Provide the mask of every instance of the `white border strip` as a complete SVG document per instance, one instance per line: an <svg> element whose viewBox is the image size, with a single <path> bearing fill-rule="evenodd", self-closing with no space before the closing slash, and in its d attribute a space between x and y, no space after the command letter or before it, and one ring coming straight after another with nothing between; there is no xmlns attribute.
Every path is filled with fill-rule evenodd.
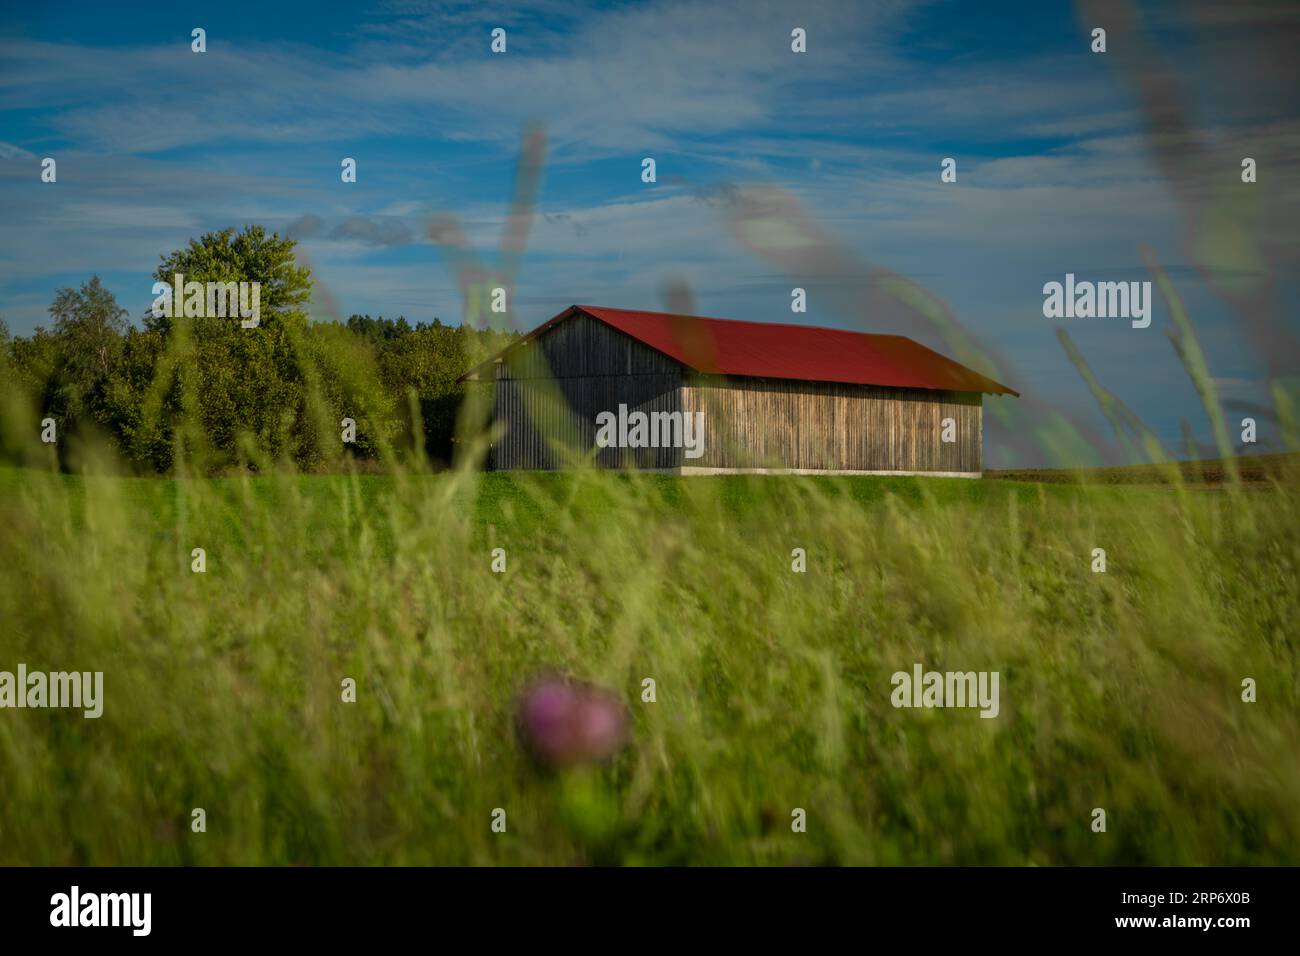
<svg viewBox="0 0 1300 956"><path fill-rule="evenodd" d="M751 475L786 475L867 476L932 477L978 479L982 477L982 472L956 472L885 470L748 468L721 468L701 466L681 466L677 468L655 470L687 476L732 475L740 474Z"/></svg>

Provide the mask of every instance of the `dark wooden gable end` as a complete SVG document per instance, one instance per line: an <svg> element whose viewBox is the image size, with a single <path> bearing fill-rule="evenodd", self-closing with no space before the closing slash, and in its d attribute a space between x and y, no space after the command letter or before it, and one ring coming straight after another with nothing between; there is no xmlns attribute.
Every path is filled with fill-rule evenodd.
<svg viewBox="0 0 1300 956"><path fill-rule="evenodd" d="M493 445L489 466L498 469L552 469L563 467L565 458L550 445L553 440L581 455L596 446L596 415L602 411L617 412L621 402L631 411L660 412L680 411L683 368L678 362L580 311L574 311L535 337L519 342L495 362L496 420L505 425L505 435ZM602 467L677 468L681 463L681 449L628 449L608 448L597 451L596 464Z"/></svg>

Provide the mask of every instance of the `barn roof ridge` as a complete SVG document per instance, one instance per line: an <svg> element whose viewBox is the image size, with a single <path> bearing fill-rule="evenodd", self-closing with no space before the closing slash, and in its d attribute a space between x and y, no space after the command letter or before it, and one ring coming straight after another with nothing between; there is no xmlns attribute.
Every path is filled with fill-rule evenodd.
<svg viewBox="0 0 1300 956"><path fill-rule="evenodd" d="M576 304L563 311L561 316L571 309L578 309L588 313L601 311L614 312L632 315L659 316L673 318L686 318L696 320L772 328L783 328L801 331L811 330L903 339L913 342L909 337L895 333L862 332L857 330L802 323L766 321L656 311L624 308Z"/></svg>
<svg viewBox="0 0 1300 956"><path fill-rule="evenodd" d="M551 317L492 358L462 375L459 381L468 379L579 311L697 372L733 376L997 394L1020 396L1018 392L908 337L891 333L871 333L804 324L733 319L579 304L574 304ZM679 320L688 320L711 332L724 331L722 336L710 334L708 342L682 342ZM838 338L841 345L858 347L832 351L810 347L825 334ZM736 335L742 328L751 333L747 340ZM885 352L878 346L889 344Z"/></svg>

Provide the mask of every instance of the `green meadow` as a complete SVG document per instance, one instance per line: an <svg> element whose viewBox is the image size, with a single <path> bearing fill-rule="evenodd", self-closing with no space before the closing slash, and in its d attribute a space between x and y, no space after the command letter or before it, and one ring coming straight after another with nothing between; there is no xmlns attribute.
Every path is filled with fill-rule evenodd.
<svg viewBox="0 0 1300 956"><path fill-rule="evenodd" d="M1292 469L1257 487L803 477L678 478L578 472L529 476L464 472L163 479L79 476L12 467L0 473L0 670L103 671L103 716L93 720L72 709L0 709L0 864L1035 864L1300 864L1300 692L1297 644L1300 506ZM552 772L534 764L516 734L517 695L530 678L553 671L608 686L625 699L632 725L628 744L608 762ZM924 670L999 672L1000 712L990 720L970 708L895 708L891 674ZM792 571L793 549L805 549L806 572ZM356 680L356 702L343 701L343 679ZM496 808L506 811L506 833L490 828ZM806 832L791 829L795 808L805 811ZM194 548L203 548L206 571L192 571ZM1105 549L1106 572L1094 572L1095 548Z"/></svg>

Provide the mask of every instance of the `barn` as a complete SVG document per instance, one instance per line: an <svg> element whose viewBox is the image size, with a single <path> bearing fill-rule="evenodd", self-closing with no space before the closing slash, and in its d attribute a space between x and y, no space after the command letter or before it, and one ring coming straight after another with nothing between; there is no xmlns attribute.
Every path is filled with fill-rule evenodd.
<svg viewBox="0 0 1300 956"><path fill-rule="evenodd" d="M492 424L498 431L487 458L489 469L556 469L584 459L605 468L636 468L681 474L774 473L933 475L979 477L982 470L982 394L1019 395L1015 391L908 338L790 324L778 324L573 305L460 378L492 390Z"/></svg>

